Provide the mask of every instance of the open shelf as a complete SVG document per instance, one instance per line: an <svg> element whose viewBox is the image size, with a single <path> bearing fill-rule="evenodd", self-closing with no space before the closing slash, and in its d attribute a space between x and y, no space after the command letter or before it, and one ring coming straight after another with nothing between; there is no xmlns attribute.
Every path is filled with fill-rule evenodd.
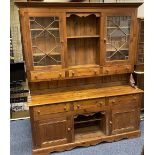
<svg viewBox="0 0 155 155"><path fill-rule="evenodd" d="M68 61L68 66L71 67L69 66L86 65L91 64L98 65L99 63L100 46L99 45L99 38L97 38L93 37L95 38L85 38L69 39L67 40L68 54L68 59L70 59L70 61Z"/></svg>
<svg viewBox="0 0 155 155"><path fill-rule="evenodd" d="M94 134L100 136L98 135L103 136L105 135L105 122L106 124L105 118L105 114L101 114L100 112L87 116L82 115L78 115L75 119L74 117L74 125L75 139L77 140L81 138L83 139L85 136L85 138L87 137L94 136Z"/></svg>
<svg viewBox="0 0 155 155"><path fill-rule="evenodd" d="M100 17L95 14L81 13L83 14L72 14L68 17L67 18L67 36L69 36L69 38L73 36L95 36L99 37L99 29Z"/></svg>
<svg viewBox="0 0 155 155"><path fill-rule="evenodd" d="M106 138L106 135L101 131L99 127L95 126L90 126L92 127L87 127L80 129L76 129L75 136L75 141L79 142L84 140L85 139L90 140L88 139L93 139L95 137L104 137L105 136Z"/></svg>

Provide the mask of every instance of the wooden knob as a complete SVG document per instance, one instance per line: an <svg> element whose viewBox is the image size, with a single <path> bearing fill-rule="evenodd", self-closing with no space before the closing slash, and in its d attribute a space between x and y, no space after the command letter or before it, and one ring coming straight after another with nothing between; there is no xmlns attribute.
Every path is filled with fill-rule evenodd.
<svg viewBox="0 0 155 155"><path fill-rule="evenodd" d="M59 73L59 77L62 77L62 73Z"/></svg>
<svg viewBox="0 0 155 155"><path fill-rule="evenodd" d="M94 70L94 74L96 75L97 74L97 70Z"/></svg>
<svg viewBox="0 0 155 155"><path fill-rule="evenodd" d="M67 107L64 107L64 110L67 111Z"/></svg>
<svg viewBox="0 0 155 155"><path fill-rule="evenodd" d="M115 100L113 100L112 103L115 103Z"/></svg>
<svg viewBox="0 0 155 155"><path fill-rule="evenodd" d="M77 105L78 110L80 107L80 105Z"/></svg>
<svg viewBox="0 0 155 155"><path fill-rule="evenodd" d="M104 38L104 42L106 42L106 38Z"/></svg>
<svg viewBox="0 0 155 155"><path fill-rule="evenodd" d="M69 131L71 131L71 128L66 129Z"/></svg>
<svg viewBox="0 0 155 155"><path fill-rule="evenodd" d="M76 75L74 74L76 73L72 72L72 76Z"/></svg>
<svg viewBox="0 0 155 155"><path fill-rule="evenodd" d="M112 121L108 122L111 124L112 124Z"/></svg>
<svg viewBox="0 0 155 155"><path fill-rule="evenodd" d="M109 71L108 69L105 70L107 74Z"/></svg>
<svg viewBox="0 0 155 155"><path fill-rule="evenodd" d="M40 111L38 109L37 113L40 114Z"/></svg>
<svg viewBox="0 0 155 155"><path fill-rule="evenodd" d="M35 78L36 79L38 79L36 75Z"/></svg>
<svg viewBox="0 0 155 155"><path fill-rule="evenodd" d="M129 71L129 67L126 67L126 70Z"/></svg>
<svg viewBox="0 0 155 155"><path fill-rule="evenodd" d="M102 106L103 104L103 102L100 102L99 105Z"/></svg>

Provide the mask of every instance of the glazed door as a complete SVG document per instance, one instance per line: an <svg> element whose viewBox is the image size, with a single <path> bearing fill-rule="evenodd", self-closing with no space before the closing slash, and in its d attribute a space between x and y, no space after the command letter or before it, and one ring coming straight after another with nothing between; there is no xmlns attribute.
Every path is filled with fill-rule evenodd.
<svg viewBox="0 0 155 155"><path fill-rule="evenodd" d="M104 14L104 22L105 20L104 27L104 62L103 60L104 66L109 66L113 67L117 66L116 68L117 70L119 65L120 69L120 71L118 70L118 72L122 72L131 71L132 66L133 68L134 60L134 49L135 45L134 40L135 40L134 33L135 35L134 28L135 24L134 21L135 19L134 14L131 10L127 11L119 9L121 10L113 11L112 11ZM126 65L126 70L122 69L124 68L123 66ZM123 68L120 67L121 64L122 66ZM114 72L115 75L117 72Z"/></svg>
<svg viewBox="0 0 155 155"><path fill-rule="evenodd" d="M65 73L61 70L64 68L64 46L62 26L64 21L63 19L63 15L60 13L49 13L49 11L44 12L45 10L42 12L37 12L38 10L31 12L31 10L27 13L25 12L23 17L22 22L24 28L22 28L24 47L25 58L26 62L27 68L30 72L30 79L33 80L47 80L51 78L60 78L64 77Z"/></svg>

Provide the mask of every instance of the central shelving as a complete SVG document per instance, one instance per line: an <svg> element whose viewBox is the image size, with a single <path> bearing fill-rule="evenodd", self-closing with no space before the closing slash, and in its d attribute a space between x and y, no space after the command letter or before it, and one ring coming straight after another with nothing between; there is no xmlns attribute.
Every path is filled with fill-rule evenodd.
<svg viewBox="0 0 155 155"><path fill-rule="evenodd" d="M68 57L70 60L68 63L69 66L84 65L90 64L94 65L98 65L99 63L99 59L100 45L99 47L100 40L99 29L100 29L99 25L100 21L100 14L94 13L95 14L87 13L70 13L68 14L67 15L67 41L68 53Z"/></svg>

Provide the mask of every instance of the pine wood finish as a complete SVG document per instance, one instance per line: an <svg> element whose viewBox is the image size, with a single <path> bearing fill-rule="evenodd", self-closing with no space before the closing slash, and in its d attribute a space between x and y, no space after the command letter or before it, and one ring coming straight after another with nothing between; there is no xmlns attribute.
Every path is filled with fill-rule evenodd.
<svg viewBox="0 0 155 155"><path fill-rule="evenodd" d="M31 102L29 102L33 145L32 155L46 155L51 152L69 150L79 146L88 146L95 145L104 141L110 142L120 140L124 138L132 138L140 136L139 123L140 125L140 104L143 91L139 89L132 88L129 84L129 78L134 68L136 56L136 43L137 37L136 33L137 22L136 18L137 8L141 3L110 4L84 3L57 3L35 2L15 2L18 7L21 19L21 27L23 40L24 54L27 70L27 75L29 82L29 87L31 91Z"/></svg>
<svg viewBox="0 0 155 155"><path fill-rule="evenodd" d="M143 91L144 89L144 18L140 18L136 19L138 20L138 31L137 35L138 33L137 48L137 56L135 68L136 72L140 72L140 74L136 74L135 77L136 75L136 81L138 88L142 89ZM141 110L144 111L144 93L143 95L141 105Z"/></svg>

